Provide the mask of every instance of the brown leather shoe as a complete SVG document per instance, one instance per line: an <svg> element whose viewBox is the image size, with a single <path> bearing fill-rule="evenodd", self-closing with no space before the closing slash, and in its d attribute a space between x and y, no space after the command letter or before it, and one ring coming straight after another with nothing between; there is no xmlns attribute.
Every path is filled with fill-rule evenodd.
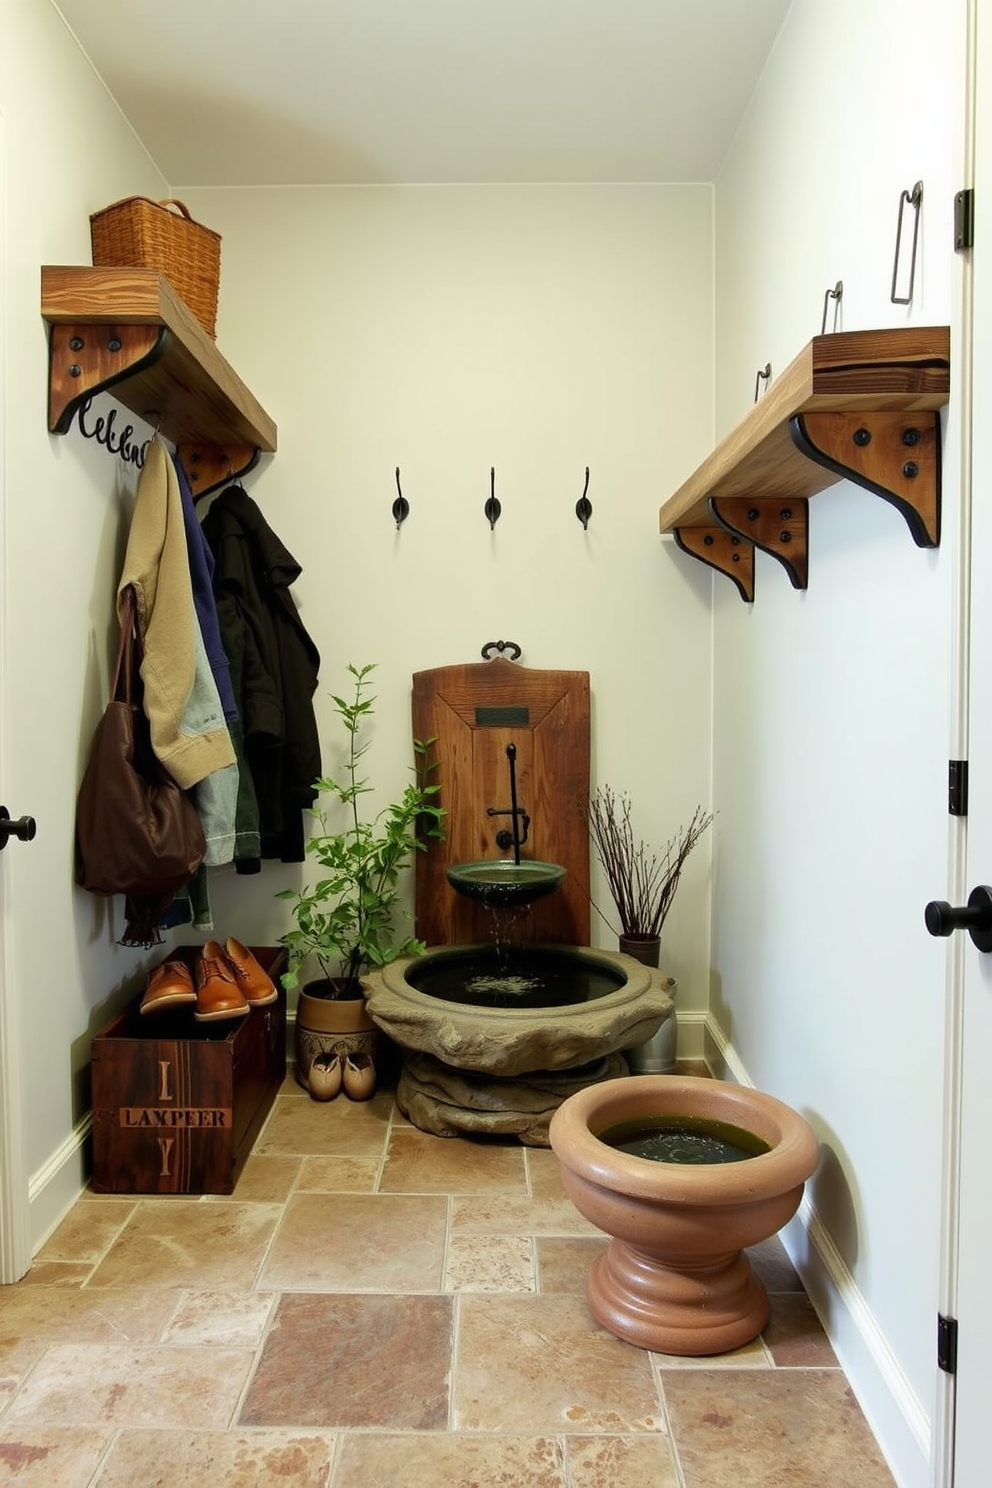
<svg viewBox="0 0 992 1488"><path fill-rule="evenodd" d="M140 1014L146 1014L183 1004L195 1003L197 999L192 975L186 963L181 960L169 960L154 968L149 974L139 1009Z"/></svg>
<svg viewBox="0 0 992 1488"><path fill-rule="evenodd" d="M376 1074L373 1062L370 1056L364 1053L347 1054L344 1065L343 1076L344 1093L353 1101L362 1101L370 1099L375 1092L376 1086Z"/></svg>
<svg viewBox="0 0 992 1488"><path fill-rule="evenodd" d="M229 968L233 972L240 990L250 1006L260 1006L270 1004L278 999L277 989L252 953L240 941L229 937L225 944L224 952Z"/></svg>
<svg viewBox="0 0 992 1488"><path fill-rule="evenodd" d="M212 940L205 943L196 964L196 1008L194 1016L197 1021L210 1021L236 1018L248 1014L250 1009L219 944Z"/></svg>

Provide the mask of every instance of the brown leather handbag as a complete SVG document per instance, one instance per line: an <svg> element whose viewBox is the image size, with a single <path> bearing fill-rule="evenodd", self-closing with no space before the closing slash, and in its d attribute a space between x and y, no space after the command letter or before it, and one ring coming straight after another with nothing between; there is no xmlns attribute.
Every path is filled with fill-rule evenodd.
<svg viewBox="0 0 992 1488"><path fill-rule="evenodd" d="M128 898L124 945L149 945L160 943L159 920L176 890L189 880L205 856L206 845L200 821L192 802L159 762L152 751L149 724L140 701L134 595L131 588L126 589L120 641L109 702L95 732L76 807L76 881L84 889L103 896L123 894Z"/></svg>

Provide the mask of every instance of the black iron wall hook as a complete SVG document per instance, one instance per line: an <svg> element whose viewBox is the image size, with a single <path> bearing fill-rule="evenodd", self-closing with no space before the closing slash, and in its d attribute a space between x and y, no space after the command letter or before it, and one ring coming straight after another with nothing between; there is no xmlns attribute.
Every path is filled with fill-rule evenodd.
<svg viewBox="0 0 992 1488"><path fill-rule="evenodd" d="M923 195L923 181L918 179L911 192L904 190L900 193L890 299L892 304L909 305L913 298L921 207ZM896 294L901 251L904 211L908 204L915 210L907 290L904 296Z"/></svg>
<svg viewBox="0 0 992 1488"><path fill-rule="evenodd" d="M771 377L772 369L769 361L763 369L759 369L756 373L754 391L754 397L753 401L756 403L758 399L760 381L764 380L766 384L766 390Z"/></svg>
<svg viewBox="0 0 992 1488"><path fill-rule="evenodd" d="M398 495L394 500L391 509L393 518L395 522L397 531L409 514L410 508L409 503L403 495L400 483L400 468L396 466L395 477Z"/></svg>
<svg viewBox="0 0 992 1488"><path fill-rule="evenodd" d="M486 517L489 522L491 530L494 530L496 522L501 514L501 504L495 495L495 469L491 466L491 492L484 509Z"/></svg>
<svg viewBox="0 0 992 1488"><path fill-rule="evenodd" d="M826 329L828 313L828 304L831 298L835 301L834 318L834 326L835 330L838 309L843 296L843 282L839 279L834 288L826 290L824 295L821 328L821 335L826 333Z"/></svg>
<svg viewBox="0 0 992 1488"><path fill-rule="evenodd" d="M589 467L585 467L585 484L582 495L575 506L575 513L585 530L589 529L588 524L593 509L587 495L590 475Z"/></svg>

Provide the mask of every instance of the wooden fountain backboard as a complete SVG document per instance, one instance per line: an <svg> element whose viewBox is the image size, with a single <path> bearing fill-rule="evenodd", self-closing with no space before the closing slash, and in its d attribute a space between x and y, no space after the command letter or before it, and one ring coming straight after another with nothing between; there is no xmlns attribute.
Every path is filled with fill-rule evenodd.
<svg viewBox="0 0 992 1488"><path fill-rule="evenodd" d="M451 666L413 674L413 734L417 740L435 739L440 804L446 809L445 837L416 855L416 934L429 945L483 943L493 938L494 922L491 910L454 892L444 876L449 864L512 857L512 851L496 846L497 831L512 828L511 815L488 816L490 806L509 813L511 799L507 744L516 745L517 803L532 819L520 857L561 864L568 874L559 889L528 907L501 913L502 931L516 941L589 944L589 836L585 812L589 789L590 720L588 672L530 670L500 657L486 662Z"/></svg>

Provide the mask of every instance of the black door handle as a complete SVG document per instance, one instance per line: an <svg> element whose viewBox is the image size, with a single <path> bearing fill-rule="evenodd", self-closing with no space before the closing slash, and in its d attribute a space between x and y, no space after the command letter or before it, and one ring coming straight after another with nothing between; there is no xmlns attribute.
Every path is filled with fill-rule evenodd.
<svg viewBox="0 0 992 1488"><path fill-rule="evenodd" d="M14 821L10 818L6 806L0 805L0 851L6 846L10 836L14 836L23 841L32 840L36 834L36 822L34 818L29 816L22 816Z"/></svg>
<svg viewBox="0 0 992 1488"><path fill-rule="evenodd" d="M931 935L940 937L949 936L955 929L967 929L977 949L983 952L992 952L992 888L980 884L971 891L967 906L953 907L945 901L932 901L925 907L925 925Z"/></svg>

